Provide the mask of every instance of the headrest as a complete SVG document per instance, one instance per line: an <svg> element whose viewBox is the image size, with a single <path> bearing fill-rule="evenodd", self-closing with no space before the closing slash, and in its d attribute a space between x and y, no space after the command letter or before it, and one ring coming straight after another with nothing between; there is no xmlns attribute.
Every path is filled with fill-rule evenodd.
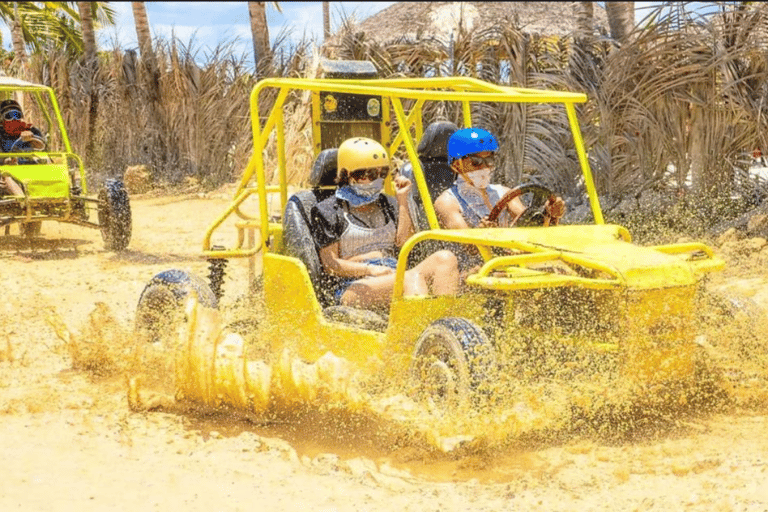
<svg viewBox="0 0 768 512"><path fill-rule="evenodd" d="M309 185L314 188L328 186L333 186L336 184L337 166L337 158L338 148L330 148L324 150L319 153L313 165L309 179Z"/></svg>
<svg viewBox="0 0 768 512"><path fill-rule="evenodd" d="M420 158L425 159L442 159L447 161L448 157L448 141L451 135L459 129L454 123L447 121L437 121L432 123L426 128L417 148L417 152Z"/></svg>

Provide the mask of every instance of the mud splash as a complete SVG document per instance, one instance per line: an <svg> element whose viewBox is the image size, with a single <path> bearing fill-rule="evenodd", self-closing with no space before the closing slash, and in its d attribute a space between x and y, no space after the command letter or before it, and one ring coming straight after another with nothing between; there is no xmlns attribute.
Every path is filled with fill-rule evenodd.
<svg viewBox="0 0 768 512"><path fill-rule="evenodd" d="M329 451L340 456L382 458L432 480L472 479L500 482L536 465L524 455L533 449L588 440L612 443L625 443L700 429L699 420L711 412L735 407L760 411L768 408L766 358L753 356L767 351L759 343L759 332L766 332L765 313L749 314L724 306L722 302L710 305L701 315L707 336L701 351L703 362L695 380L669 385L616 382L592 373L569 380L545 378L499 382L488 401L476 408L447 411L411 399L405 389L389 389L364 379L349 362L328 353L313 364L304 363L286 351L271 360L249 359L249 341L225 327L220 314L191 302L187 314L190 320L181 330L178 344L170 347L138 340L131 329L120 326L104 304L98 304L79 334L72 331L53 313L48 320L69 349L74 368L98 377L122 376L128 381L127 403L133 411L177 411L222 422L241 421L260 433L286 439L297 452L311 457Z"/></svg>

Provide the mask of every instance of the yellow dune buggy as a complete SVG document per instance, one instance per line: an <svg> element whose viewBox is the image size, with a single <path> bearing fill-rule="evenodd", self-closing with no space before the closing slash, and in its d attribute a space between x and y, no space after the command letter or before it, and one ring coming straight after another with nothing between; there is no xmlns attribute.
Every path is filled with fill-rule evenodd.
<svg viewBox="0 0 768 512"><path fill-rule="evenodd" d="M0 176L15 183L15 189L0 188L0 227L5 227L5 234L9 236L11 225L18 224L21 235L34 236L40 234L43 221L56 221L100 229L106 250L118 251L125 249L131 238L131 212L129 198L121 180L107 179L97 198L89 196L83 161L72 150L63 119L53 90L49 87L3 76L0 80L0 100L15 100L23 110L25 124L30 124L40 131L46 147L36 150L20 137L15 140L1 127L3 138L10 142L0 155Z"/></svg>
<svg viewBox="0 0 768 512"><path fill-rule="evenodd" d="M355 363L364 373L412 382L415 393L450 403L471 401L471 397L483 395L501 372L520 372L519 363L555 351L559 368L571 368L586 361L585 354L614 362L619 373L658 381L690 375L693 369L695 300L705 274L724 267L707 246L697 243L644 247L633 244L627 228L604 223L574 107L587 100L585 94L506 87L471 78L376 79L348 73L321 79L265 79L250 94L254 149L231 204L211 225L204 237L202 256L211 262L210 282L178 269L157 274L144 289L138 305L137 324L158 331L168 328L166 313L184 311L184 299L194 293L206 306L217 306L224 265L231 259L263 260L263 274L254 276L263 295L265 317L258 327L276 355L287 348L309 363L329 352ZM479 103L544 103L565 110L594 216L594 224L448 230L440 229L433 206L438 191L417 156L417 141L423 136L422 112L430 102L452 102L463 110L463 124L471 127L473 106ZM378 139L394 155L406 155L416 187L412 206L427 223L401 249L396 270L396 282L388 311L374 312L333 305L308 225L311 206L334 193L335 148L351 135ZM403 296L403 275L420 248L444 245L470 249L483 256L483 264L466 278L464 290L455 296ZM308 187L289 195L284 109L288 97L299 92L311 97L315 160L313 168L304 170ZM233 215L238 229L237 245L227 248L212 246L212 235ZM267 184L264 157L269 144L276 144L278 185ZM257 116L266 93L277 99L267 118ZM280 215L270 215L270 198L280 198ZM245 212L248 198L256 197L258 212ZM384 191L394 192L388 182Z"/></svg>

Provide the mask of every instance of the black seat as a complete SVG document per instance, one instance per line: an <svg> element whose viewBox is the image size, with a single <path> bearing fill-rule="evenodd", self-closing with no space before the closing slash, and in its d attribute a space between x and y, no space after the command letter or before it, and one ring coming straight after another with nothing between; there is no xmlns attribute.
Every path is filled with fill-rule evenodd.
<svg viewBox="0 0 768 512"><path fill-rule="evenodd" d="M447 121L438 121L432 123L426 128L417 148L417 151L431 199L433 203L442 192L452 186L456 176L449 164L447 147L449 138L458 128L455 124ZM428 223L423 204L423 200L415 183L412 166L408 162L400 172L404 176L411 180L413 184L409 201L409 208L414 226L417 231L429 229Z"/></svg>
<svg viewBox="0 0 768 512"><path fill-rule="evenodd" d="M448 158L448 141L450 137L458 128L455 124L447 121L438 121L432 123L426 128L417 148L417 151L430 197L433 203L441 193L453 185L456 175L450 166ZM410 179L413 184L409 198L409 210L416 232L430 229L424 207L423 200L414 179L413 168L409 161L399 173ZM409 257L409 266L415 265L434 252L445 249L450 250L457 255L464 251L460 246L451 243L430 240L419 243L414 248Z"/></svg>
<svg viewBox="0 0 768 512"><path fill-rule="evenodd" d="M335 278L326 274L322 268L317 247L310 229L310 213L313 206L334 194L336 185L335 181L337 169L337 148L322 150L314 162L309 179L310 190L298 191L289 198L283 217L283 238L286 255L299 258L306 266L312 283L320 303L324 307L333 304L332 291L337 283Z"/></svg>

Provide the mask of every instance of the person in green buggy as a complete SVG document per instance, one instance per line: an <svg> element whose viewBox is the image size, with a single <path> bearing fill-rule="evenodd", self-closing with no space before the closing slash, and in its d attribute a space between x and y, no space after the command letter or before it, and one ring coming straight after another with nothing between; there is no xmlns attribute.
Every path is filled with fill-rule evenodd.
<svg viewBox="0 0 768 512"><path fill-rule="evenodd" d="M43 150L46 146L42 133L39 129L24 121L24 116L21 106L16 100L7 99L0 102L0 145L4 153L9 153L33 150ZM8 174L0 172L0 195L21 196L25 195L21 185ZM6 165L20 163L27 163L23 158L20 162L17 158L5 158L2 163Z"/></svg>

